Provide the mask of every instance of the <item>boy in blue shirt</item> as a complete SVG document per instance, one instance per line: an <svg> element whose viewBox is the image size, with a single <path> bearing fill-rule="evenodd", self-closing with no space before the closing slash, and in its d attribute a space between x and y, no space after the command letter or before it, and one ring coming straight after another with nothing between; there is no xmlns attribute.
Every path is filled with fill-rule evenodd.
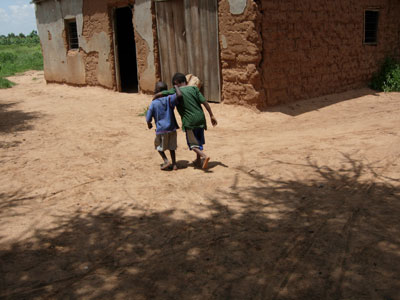
<svg viewBox="0 0 400 300"><path fill-rule="evenodd" d="M209 113L212 125L215 126L218 124L216 119L214 116L210 106L197 87L187 85L187 80L184 74L180 73L176 73L172 79L173 89L156 93L153 99L158 99L159 97L163 97L174 94L178 92L182 94L182 98L177 105L177 109L181 117L182 123L182 130L186 132L186 137L189 149L194 151L196 154L196 160L192 163L196 166L207 170L210 157L206 155L203 149L203 145L205 144L204 132L207 128L206 119L202 108L202 104Z"/></svg>
<svg viewBox="0 0 400 300"><path fill-rule="evenodd" d="M153 128L152 121L153 117L154 119L156 127L156 137L154 142L156 150L158 151L164 162L161 166L161 170L165 170L172 167L173 170L177 170L175 151L177 147L177 133L176 131L179 127L176 121L174 113L174 109L182 96L178 87L175 94L159 98L151 103L146 115L146 119L149 129ZM156 94L160 92L168 89L166 84L163 82L156 82L155 91ZM169 161L165 153L166 150L169 150L171 155L172 165Z"/></svg>

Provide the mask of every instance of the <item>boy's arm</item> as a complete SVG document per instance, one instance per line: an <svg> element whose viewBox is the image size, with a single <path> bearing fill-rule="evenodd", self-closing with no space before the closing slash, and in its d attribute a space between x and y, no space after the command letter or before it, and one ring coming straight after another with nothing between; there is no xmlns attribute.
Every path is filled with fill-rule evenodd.
<svg viewBox="0 0 400 300"><path fill-rule="evenodd" d="M146 116L146 120L148 128L149 129L151 129L153 127L152 123L153 111L152 106L151 104L147 112Z"/></svg>
<svg viewBox="0 0 400 300"><path fill-rule="evenodd" d="M206 100L205 98L197 87L196 88L197 98L200 103L204 105L204 106L208 112L209 113L212 125L215 126L218 124L217 120L213 114L212 110L210 106Z"/></svg>
<svg viewBox="0 0 400 300"><path fill-rule="evenodd" d="M174 87L176 92L176 99L177 103L179 103L183 100L183 96L179 87L175 85Z"/></svg>
<svg viewBox="0 0 400 300"><path fill-rule="evenodd" d="M176 92L174 88L172 88L172 89L160 92L159 92L154 95L152 100L158 99L158 98L166 96L175 94Z"/></svg>
<svg viewBox="0 0 400 300"><path fill-rule="evenodd" d="M159 92L154 95L152 100L155 100L161 97L163 97L163 96L162 92Z"/></svg>
<svg viewBox="0 0 400 300"><path fill-rule="evenodd" d="M218 124L217 120L213 114L212 110L208 102L206 101L202 103L208 112L209 113L212 125L215 126Z"/></svg>

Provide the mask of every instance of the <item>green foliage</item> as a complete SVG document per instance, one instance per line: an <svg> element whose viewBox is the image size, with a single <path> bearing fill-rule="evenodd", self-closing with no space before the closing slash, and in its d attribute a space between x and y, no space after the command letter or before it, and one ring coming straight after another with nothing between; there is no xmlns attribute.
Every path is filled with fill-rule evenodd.
<svg viewBox="0 0 400 300"><path fill-rule="evenodd" d="M43 70L43 59L40 44L13 44L11 45L0 45L0 79L1 81L0 88L7 88L12 86L9 81L3 78L4 77L15 75L17 73L23 72L29 70Z"/></svg>
<svg viewBox="0 0 400 300"><path fill-rule="evenodd" d="M392 70L387 76L386 82L384 84L383 89L385 92L389 92L393 91L400 92L400 64L398 64L397 67Z"/></svg>
<svg viewBox="0 0 400 300"><path fill-rule="evenodd" d="M39 44L40 42L39 37L37 33L37 31L33 30L30 34L26 36L22 33L18 35L13 34L15 33L11 33L6 36L4 35L0 35L0 45L30 45Z"/></svg>
<svg viewBox="0 0 400 300"><path fill-rule="evenodd" d="M379 72L374 75L370 84L370 88L381 91L390 92L396 91L400 93L400 62L392 58L386 58L384 63L381 68Z"/></svg>
<svg viewBox="0 0 400 300"><path fill-rule="evenodd" d="M0 52L0 66L5 64L6 63L14 63L16 61L17 57L17 55L11 52L5 51L4 52Z"/></svg>

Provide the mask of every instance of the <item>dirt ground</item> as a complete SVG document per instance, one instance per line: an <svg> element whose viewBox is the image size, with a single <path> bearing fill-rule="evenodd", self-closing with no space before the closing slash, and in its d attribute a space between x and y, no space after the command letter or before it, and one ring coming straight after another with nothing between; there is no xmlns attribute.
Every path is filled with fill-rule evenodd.
<svg viewBox="0 0 400 300"><path fill-rule="evenodd" d="M19 84L0 93L0 299L339 299L371 299L400 300L400 93L381 94L365 89L280 106L261 113L247 108L220 104L211 105L220 124L206 132L206 151L212 158L207 172L191 166L195 155L187 149L183 132L178 133L178 172L159 171L160 158L153 148L154 130L148 130L141 114L150 101L150 96L118 93L100 88L45 85L42 72L31 71L11 79Z"/></svg>

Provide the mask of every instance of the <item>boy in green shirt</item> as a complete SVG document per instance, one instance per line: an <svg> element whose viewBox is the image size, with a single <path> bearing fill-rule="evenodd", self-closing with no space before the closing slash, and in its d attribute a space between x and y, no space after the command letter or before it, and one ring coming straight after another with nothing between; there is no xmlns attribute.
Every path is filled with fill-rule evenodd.
<svg viewBox="0 0 400 300"><path fill-rule="evenodd" d="M195 166L207 169L210 158L203 151L203 146L205 143L204 132L207 128L205 116L201 104L204 105L210 116L211 122L213 126L217 126L217 121L213 114L210 106L197 87L193 86L187 86L187 81L185 75L181 73L176 73L172 79L173 86L180 90L183 98L176 106L182 120L182 130L186 132L186 137L189 149L194 151L196 154L196 159L194 162ZM157 93L154 97L154 99L164 96L172 95L176 93L175 88Z"/></svg>

